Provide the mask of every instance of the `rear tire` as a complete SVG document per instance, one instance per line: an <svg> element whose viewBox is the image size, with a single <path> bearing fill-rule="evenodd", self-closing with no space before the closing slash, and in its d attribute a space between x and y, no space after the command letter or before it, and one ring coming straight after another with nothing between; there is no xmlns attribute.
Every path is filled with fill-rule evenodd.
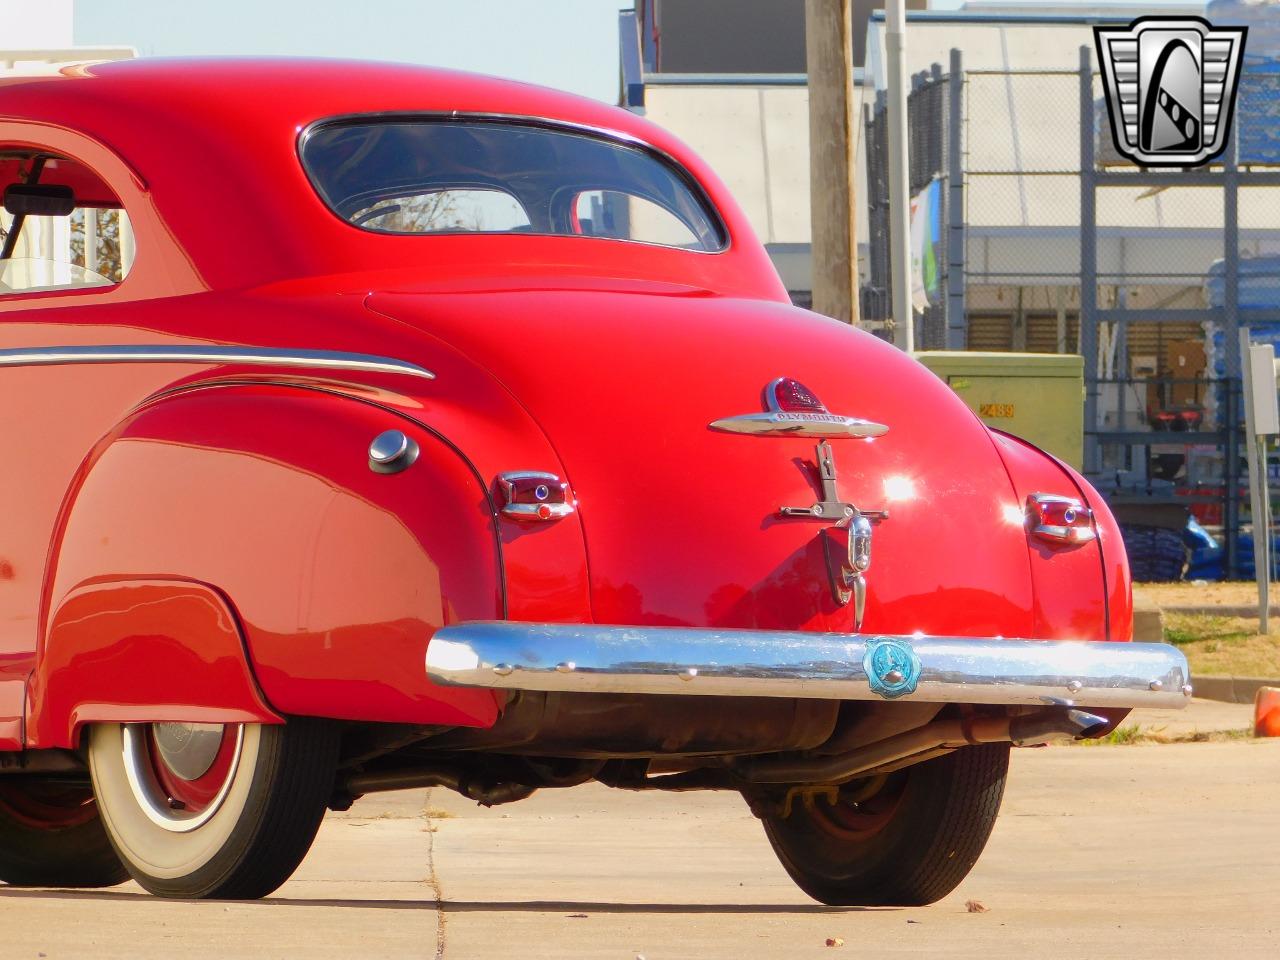
<svg viewBox="0 0 1280 960"><path fill-rule="evenodd" d="M255 899L271 893L289 878L310 849L331 795L337 762L338 734L334 724L310 719L290 719L287 724L214 727L210 725L98 725L92 729L89 756L93 782L106 831L121 861L136 881L155 895L184 898ZM221 731L213 754L193 766L187 746L211 731Z"/></svg>
<svg viewBox="0 0 1280 960"><path fill-rule="evenodd" d="M785 869L802 890L824 904L843 906L918 906L935 902L950 893L971 870L985 846L995 822L1003 794L1009 762L1009 744L985 744L966 748L881 777L855 781L841 787L836 805L817 794L810 803L797 799L788 817L772 812L763 817L766 834Z"/></svg>
<svg viewBox="0 0 1280 960"><path fill-rule="evenodd" d="M11 886L97 888L113 886L126 881L129 876L110 844L90 789L46 782L26 775L7 775L0 785L0 880Z"/></svg>

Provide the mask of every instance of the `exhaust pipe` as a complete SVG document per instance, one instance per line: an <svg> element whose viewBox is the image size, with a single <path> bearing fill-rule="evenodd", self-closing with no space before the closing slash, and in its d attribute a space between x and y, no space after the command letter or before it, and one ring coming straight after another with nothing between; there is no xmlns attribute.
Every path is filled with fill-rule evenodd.
<svg viewBox="0 0 1280 960"><path fill-rule="evenodd" d="M747 758L734 762L731 768L736 775L751 783L840 783L873 773L881 773L908 765L902 761L924 759L968 745L1006 742L1021 746L1042 744L1057 739L1084 739L1097 734L1110 723L1107 719L1078 709L1050 708L1031 714L1014 717L977 717L938 720L913 730L834 756L810 758Z"/></svg>
<svg viewBox="0 0 1280 960"><path fill-rule="evenodd" d="M1043 711L1014 718L1010 724L1010 740L1016 746L1031 746L1043 744L1055 739L1084 740L1100 734L1109 723L1107 719L1079 709L1067 709L1064 714L1056 710Z"/></svg>
<svg viewBox="0 0 1280 960"><path fill-rule="evenodd" d="M536 791L535 787L512 782L488 783L471 779L456 769L441 767L418 767L407 769L350 774L341 784L341 791L353 798L371 793L444 786L486 807L525 799Z"/></svg>
<svg viewBox="0 0 1280 960"><path fill-rule="evenodd" d="M1004 742L1020 746L1038 745L1057 739L1085 739L1100 733L1110 722L1105 718L1074 708L1051 708L1020 716L971 717L940 720L840 754L822 757L770 757L738 759L729 768L735 776L750 783L841 783L861 776L893 770L969 745ZM537 788L516 782L487 782L473 779L455 768L426 766L397 770L355 773L340 782L340 796L353 799L364 794L417 788L444 787L486 806L518 801L532 795ZM713 785L699 781L687 788L707 788ZM640 787L621 783L609 785Z"/></svg>

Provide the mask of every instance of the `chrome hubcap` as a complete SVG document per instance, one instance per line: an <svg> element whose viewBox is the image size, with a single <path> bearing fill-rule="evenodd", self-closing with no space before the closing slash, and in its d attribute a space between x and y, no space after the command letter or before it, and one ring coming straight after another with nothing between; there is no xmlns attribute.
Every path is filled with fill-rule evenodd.
<svg viewBox="0 0 1280 960"><path fill-rule="evenodd" d="M154 725L154 735L160 758L174 775L188 781L195 781L209 772L221 747L225 728L219 724L173 723L159 723Z"/></svg>

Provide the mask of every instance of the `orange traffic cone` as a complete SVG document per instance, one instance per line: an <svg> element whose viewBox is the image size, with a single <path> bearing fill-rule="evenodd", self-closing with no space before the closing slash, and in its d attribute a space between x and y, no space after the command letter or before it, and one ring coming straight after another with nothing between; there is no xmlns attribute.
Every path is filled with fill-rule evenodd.
<svg viewBox="0 0 1280 960"><path fill-rule="evenodd" d="M1255 700L1255 737L1280 737L1280 687L1261 687L1257 692Z"/></svg>

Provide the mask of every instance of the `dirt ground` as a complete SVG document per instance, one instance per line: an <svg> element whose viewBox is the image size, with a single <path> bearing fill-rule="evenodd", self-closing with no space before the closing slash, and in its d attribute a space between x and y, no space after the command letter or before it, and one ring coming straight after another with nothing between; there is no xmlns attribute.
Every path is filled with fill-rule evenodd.
<svg viewBox="0 0 1280 960"><path fill-rule="evenodd" d="M1252 581L1189 581L1191 582L1134 584L1135 599L1145 598L1164 609L1210 609L1216 607L1256 607L1258 598L1256 583ZM1280 587L1273 587L1274 595L1273 604L1280 604Z"/></svg>

